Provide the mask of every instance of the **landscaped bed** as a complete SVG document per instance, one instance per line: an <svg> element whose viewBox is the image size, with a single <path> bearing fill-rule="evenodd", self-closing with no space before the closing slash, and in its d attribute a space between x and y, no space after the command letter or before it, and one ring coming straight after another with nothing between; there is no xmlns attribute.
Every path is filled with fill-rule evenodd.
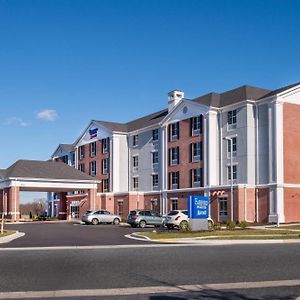
<svg viewBox="0 0 300 300"><path fill-rule="evenodd" d="M226 230L206 231L188 232L174 231L176 230L170 231L142 232L137 233L140 235L147 237L154 240L169 239L189 238L214 239L300 239L300 233L293 231L283 229L273 230L260 229L262 230L254 229L235 229L233 230Z"/></svg>
<svg viewBox="0 0 300 300"><path fill-rule="evenodd" d="M17 231L9 230L4 230L3 234L0 233L0 238L6 236L10 235L15 233Z"/></svg>

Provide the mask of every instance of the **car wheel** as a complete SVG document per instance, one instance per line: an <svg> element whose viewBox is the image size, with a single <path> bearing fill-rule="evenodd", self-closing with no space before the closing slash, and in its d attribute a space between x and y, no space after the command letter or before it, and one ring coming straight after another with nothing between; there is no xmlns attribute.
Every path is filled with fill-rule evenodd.
<svg viewBox="0 0 300 300"><path fill-rule="evenodd" d="M90 222L94 225L98 225L99 224L99 220L96 218L92 219L92 222Z"/></svg>
<svg viewBox="0 0 300 300"><path fill-rule="evenodd" d="M175 227L172 225L166 225L169 230L173 229Z"/></svg>
<svg viewBox="0 0 300 300"><path fill-rule="evenodd" d="M188 228L188 222L184 220L185 221L183 221L179 224L179 228L182 230L187 230Z"/></svg>
<svg viewBox="0 0 300 300"><path fill-rule="evenodd" d="M158 228L162 225L153 225L157 228Z"/></svg>
<svg viewBox="0 0 300 300"><path fill-rule="evenodd" d="M115 225L118 225L120 222L121 221L117 218L116 217L113 221L114 226Z"/></svg>
<svg viewBox="0 0 300 300"><path fill-rule="evenodd" d="M146 226L146 222L142 220L142 221L139 222L139 227L141 228L145 228Z"/></svg>
<svg viewBox="0 0 300 300"><path fill-rule="evenodd" d="M131 224L131 226L132 228L136 228L138 226L135 224Z"/></svg>

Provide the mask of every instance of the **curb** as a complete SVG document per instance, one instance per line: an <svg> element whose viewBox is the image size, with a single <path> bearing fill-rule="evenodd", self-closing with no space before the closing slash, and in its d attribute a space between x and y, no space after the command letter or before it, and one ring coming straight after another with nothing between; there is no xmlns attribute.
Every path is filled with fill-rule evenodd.
<svg viewBox="0 0 300 300"><path fill-rule="evenodd" d="M25 236L25 233L17 231L15 233L7 236L1 237L0 238L0 244L8 243L18 238Z"/></svg>

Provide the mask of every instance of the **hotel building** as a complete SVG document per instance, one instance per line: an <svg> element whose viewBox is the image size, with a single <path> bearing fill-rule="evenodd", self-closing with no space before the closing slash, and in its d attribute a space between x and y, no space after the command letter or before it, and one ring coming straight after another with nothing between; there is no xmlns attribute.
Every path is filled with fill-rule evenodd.
<svg viewBox="0 0 300 300"><path fill-rule="evenodd" d="M173 209L187 209L187 199L190 194L205 195L210 197L210 216L217 221L233 220L265 223L278 221L284 223L300 221L300 162L300 82L273 91L250 86L244 86L221 93L212 93L192 99L185 99L183 91L175 90L169 93L166 109L127 123L120 123L92 120L72 145L60 144L52 156L52 160L60 160L100 180L97 190L96 209L105 209L118 214L125 218L131 209L150 209L159 211L164 214ZM67 201L73 216L80 217L84 212L81 204L86 197L85 190L67 195ZM53 207L53 194L48 200Z"/></svg>

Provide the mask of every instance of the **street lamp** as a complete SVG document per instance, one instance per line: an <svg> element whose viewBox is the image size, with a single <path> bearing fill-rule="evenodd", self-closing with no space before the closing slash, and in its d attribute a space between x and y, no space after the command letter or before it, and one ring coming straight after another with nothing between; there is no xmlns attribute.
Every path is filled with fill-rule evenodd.
<svg viewBox="0 0 300 300"><path fill-rule="evenodd" d="M224 139L228 141L230 144L230 189L231 199L230 203L231 209L231 216L230 218L232 222L233 220L233 138L229 137L224 137Z"/></svg>

